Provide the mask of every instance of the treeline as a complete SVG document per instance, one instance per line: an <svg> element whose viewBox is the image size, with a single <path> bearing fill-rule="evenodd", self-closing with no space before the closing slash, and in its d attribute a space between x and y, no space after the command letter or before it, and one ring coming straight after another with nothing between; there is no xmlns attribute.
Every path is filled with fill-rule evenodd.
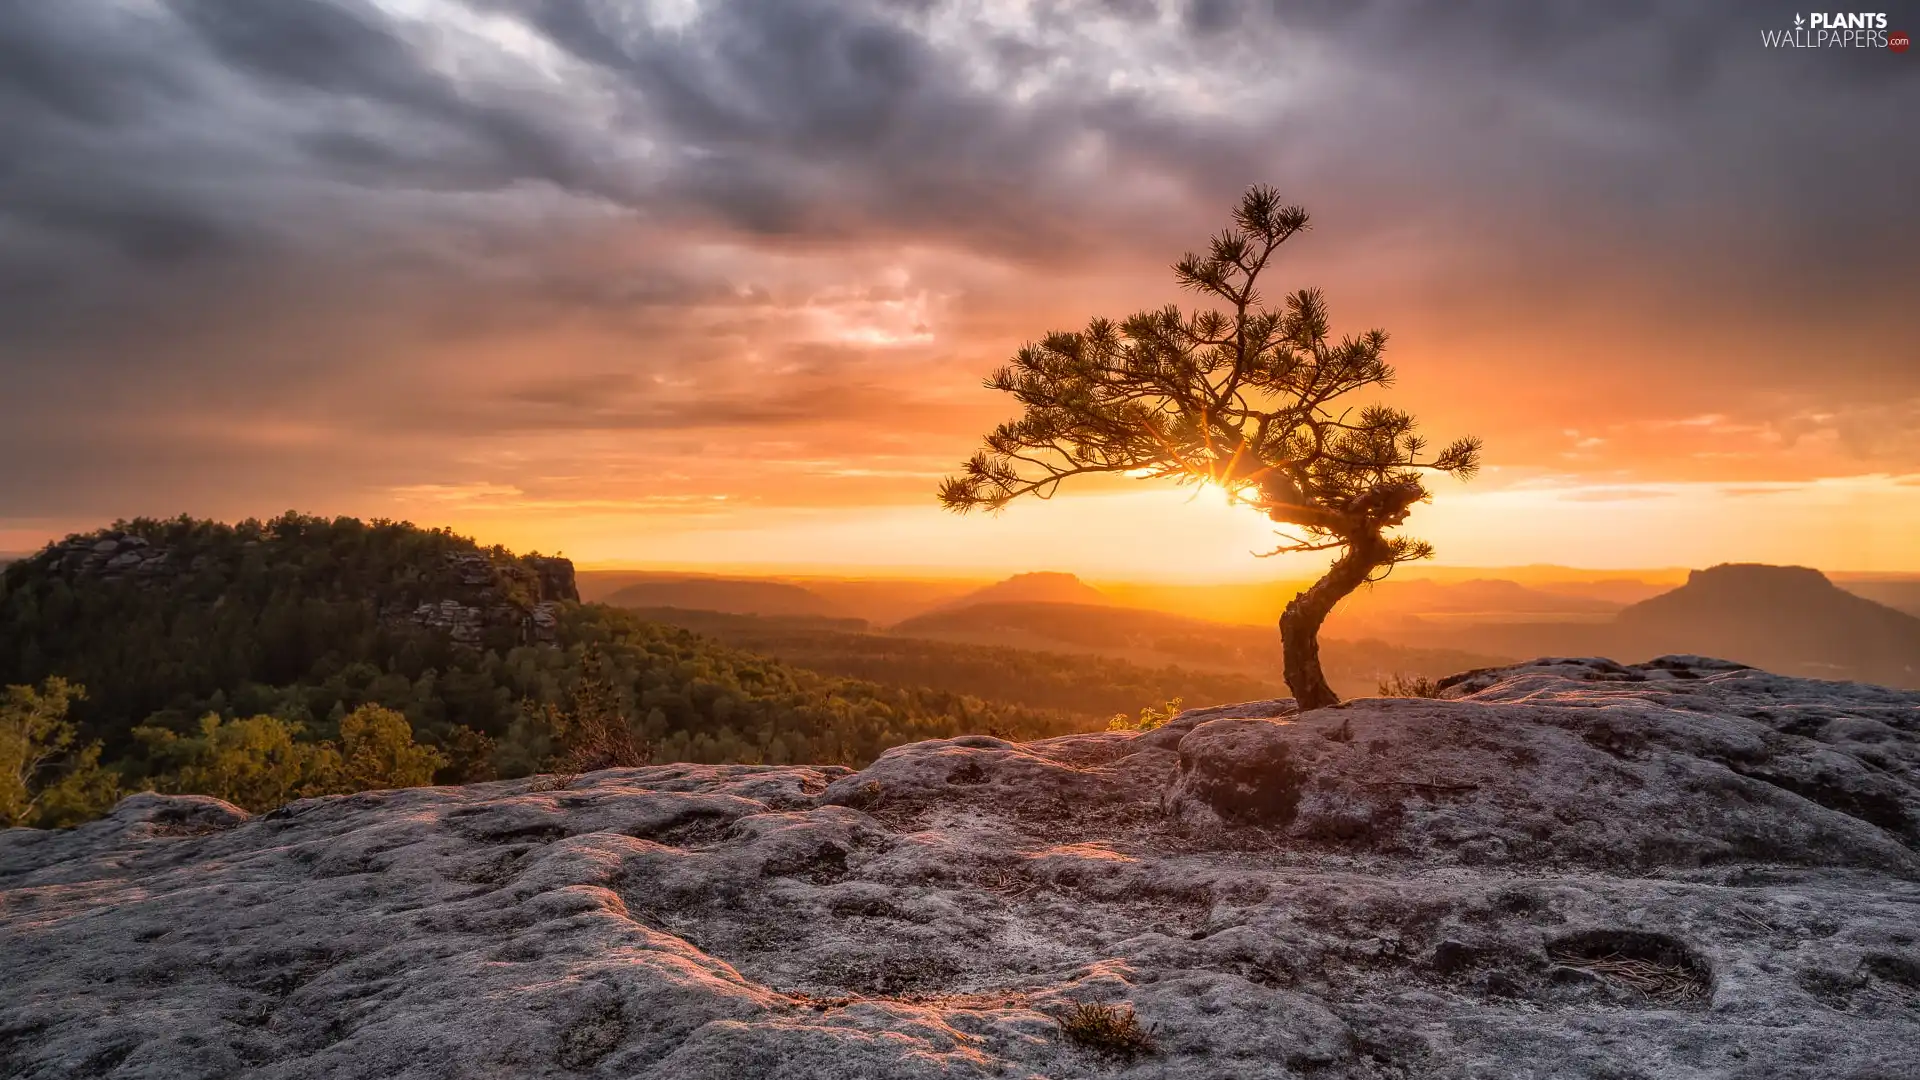
<svg viewBox="0 0 1920 1080"><path fill-rule="evenodd" d="M1287 692L1280 683L1237 673L1199 671L1175 666L1155 667L1097 655L971 644L865 631L860 620L796 616L758 616L664 608L637 608L631 612L647 620L684 627L736 646L819 672L879 682L927 686L956 693L1105 720L1116 714L1177 698L1196 707L1282 696Z"/></svg>
<svg viewBox="0 0 1920 1080"><path fill-rule="evenodd" d="M404 719L408 745L430 755L434 781L457 782L538 772L557 759L555 715L593 681L656 761L864 764L893 744L973 732L1033 738L1090 726L1080 716L926 686L893 684L810 671L598 605L558 604L549 644L454 641L446 632L393 617L446 587L446 557L486 551L455 534L398 523L289 516L266 522L132 521L114 527L165 550L165 572L121 577L76 571L60 551L82 550L92 537L14 563L0 573L0 685L20 688L0 730L0 745L21 745L13 774L24 792L69 784L53 802L71 798L75 775L103 776L116 790L208 788L215 758L231 773L318 753L317 764L288 783L288 793L314 793L349 781L345 764L371 707ZM73 819L71 809L25 815L37 824ZM334 770L323 752L296 749L328 745L344 764ZM65 732L59 747L48 755L46 731ZM383 722L381 738L396 740L399 729ZM44 702L64 692L57 711Z"/></svg>

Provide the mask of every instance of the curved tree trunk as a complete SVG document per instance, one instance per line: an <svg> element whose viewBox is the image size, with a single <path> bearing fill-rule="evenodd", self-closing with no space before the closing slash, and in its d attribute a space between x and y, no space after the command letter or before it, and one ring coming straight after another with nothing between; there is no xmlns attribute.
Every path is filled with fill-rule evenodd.
<svg viewBox="0 0 1920 1080"><path fill-rule="evenodd" d="M1320 664L1317 634L1336 603L1356 589L1382 562L1385 546L1378 533L1356 538L1322 578L1294 598L1285 609L1278 623L1283 640L1284 677L1302 712L1337 704L1340 700L1327 683Z"/></svg>

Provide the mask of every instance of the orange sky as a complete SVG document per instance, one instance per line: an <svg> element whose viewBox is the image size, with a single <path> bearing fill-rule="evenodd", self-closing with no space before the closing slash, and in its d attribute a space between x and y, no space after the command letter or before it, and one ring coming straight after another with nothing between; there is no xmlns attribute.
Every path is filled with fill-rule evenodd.
<svg viewBox="0 0 1920 1080"><path fill-rule="evenodd" d="M1317 560L1262 561L1263 521L1212 497L1118 480L990 519L942 516L932 489L1009 410L979 379L1039 333L1178 300L1166 266L1217 228L1240 189L1271 182L1315 215L1273 272L1273 290L1324 287L1340 333L1384 327L1402 377L1392 394L1436 437L1483 436L1488 469L1464 489L1447 483L1411 523L1453 565L1678 566L1747 559L1853 570L1920 569L1920 349L1909 325L1920 288L1919 143L1893 137L1920 108L1920 62L1886 55L1794 55L1755 44L1781 13L1534 10L1528 19L1203 5L659 3L617 21L594 5L517 8L442 0L289 0L242 11L215 5L35 6L17 20L18 47L60 59L0 87L24 169L0 177L0 552L135 514L239 517L287 510L406 518L593 564L875 572L1074 570L1091 576L1190 580L1309 574Z"/></svg>

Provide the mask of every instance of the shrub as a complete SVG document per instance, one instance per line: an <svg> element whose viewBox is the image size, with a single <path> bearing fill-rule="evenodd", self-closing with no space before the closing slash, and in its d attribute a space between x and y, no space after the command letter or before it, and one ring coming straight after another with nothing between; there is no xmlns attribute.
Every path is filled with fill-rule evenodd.
<svg viewBox="0 0 1920 1080"><path fill-rule="evenodd" d="M57 677L48 679L38 688L24 685L8 686L0 700L0 826L54 827L76 823L102 814L118 797L118 779L99 765L101 743L77 744L77 726L67 718L70 702L84 698L84 690Z"/></svg>
<svg viewBox="0 0 1920 1080"><path fill-rule="evenodd" d="M267 714L229 720L210 713L200 720L197 733L184 736L163 727L144 725L134 730L135 736L146 744L153 760L169 768L155 779L158 788L176 793L210 795L256 813L272 809L298 798L330 793L341 774L341 758L334 744L299 741L301 726Z"/></svg>
<svg viewBox="0 0 1920 1080"><path fill-rule="evenodd" d="M1138 719L1131 719L1123 713L1114 715L1108 722L1108 731L1123 731L1144 732L1154 730L1163 726L1170 721L1182 711L1183 700L1177 697L1169 700L1159 708L1148 706L1142 709Z"/></svg>
<svg viewBox="0 0 1920 1080"><path fill-rule="evenodd" d="M636 737L622 707L620 691L604 673L605 660L598 650L589 650L582 659L581 673L564 707L545 706L545 720L553 750L546 767L562 787L576 775L601 769L638 767L651 763L652 748Z"/></svg>
<svg viewBox="0 0 1920 1080"><path fill-rule="evenodd" d="M1440 690L1434 679L1423 676L1398 673L1387 679L1381 680L1378 685L1378 694L1382 697L1417 698L1439 698Z"/></svg>
<svg viewBox="0 0 1920 1080"><path fill-rule="evenodd" d="M1154 1051L1153 1033L1141 1025L1132 1007L1090 1003L1077 1003L1056 1020L1066 1038L1077 1045L1101 1055L1127 1062Z"/></svg>
<svg viewBox="0 0 1920 1080"><path fill-rule="evenodd" d="M266 714L228 720L212 713L200 719L196 734L182 735L164 727L145 725L134 730L163 771L153 779L156 787L173 793L210 795L253 812L267 811L299 798L429 784L447 759L435 750L414 743L411 728L402 714L375 706L362 706L340 719L340 743L302 740L303 725Z"/></svg>
<svg viewBox="0 0 1920 1080"><path fill-rule="evenodd" d="M377 706L363 705L340 720L341 774L334 787L347 791L355 791L430 785L435 772L447 764L447 758L435 750L415 743L410 723L401 713Z"/></svg>

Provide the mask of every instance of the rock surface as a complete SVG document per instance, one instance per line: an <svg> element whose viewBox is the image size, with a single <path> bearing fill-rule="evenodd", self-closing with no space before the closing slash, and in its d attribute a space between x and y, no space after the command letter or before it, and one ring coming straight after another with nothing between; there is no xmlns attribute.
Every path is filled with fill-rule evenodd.
<svg viewBox="0 0 1920 1080"><path fill-rule="evenodd" d="M1920 1058L1920 694L1785 678L1690 656L1633 666L1560 659L1454 677L1441 699L1362 700L1297 719L1286 701L1186 714L1159 731L1096 733L1018 745L982 735L899 747L866 769L676 765L593 773L558 791L529 780L314 799L254 817L211 799L135 795L104 820L64 833L0 833L0 1075L24 1077L1313 1077L1911 1077ZM1070 1039L1056 1019L1077 1003L1128 1004L1153 1032L1152 1053L1110 1056Z"/></svg>

